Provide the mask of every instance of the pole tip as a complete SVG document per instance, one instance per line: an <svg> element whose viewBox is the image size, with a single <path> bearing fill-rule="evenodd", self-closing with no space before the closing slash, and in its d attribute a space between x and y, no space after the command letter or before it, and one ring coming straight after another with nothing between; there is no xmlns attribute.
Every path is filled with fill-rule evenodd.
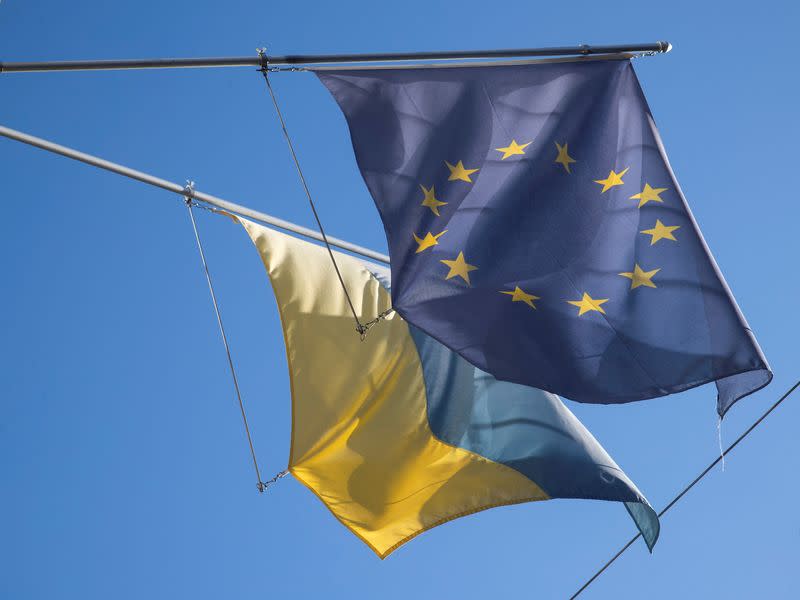
<svg viewBox="0 0 800 600"><path fill-rule="evenodd" d="M660 47L660 52L664 53L668 53L672 50L672 46L669 42L665 41L659 41L658 43Z"/></svg>

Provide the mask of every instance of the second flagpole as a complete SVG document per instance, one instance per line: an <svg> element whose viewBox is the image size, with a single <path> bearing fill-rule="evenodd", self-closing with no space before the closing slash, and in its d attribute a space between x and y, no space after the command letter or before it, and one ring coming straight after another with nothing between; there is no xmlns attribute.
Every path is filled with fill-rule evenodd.
<svg viewBox="0 0 800 600"><path fill-rule="evenodd" d="M0 136L14 140L106 170L188 197L217 208L246 217L277 228L321 242L325 241L319 232L224 199L192 189L164 179L58 144L48 140L6 127L0 125ZM327 241L333 246L378 262L389 264L389 256L369 249L328 235Z"/></svg>

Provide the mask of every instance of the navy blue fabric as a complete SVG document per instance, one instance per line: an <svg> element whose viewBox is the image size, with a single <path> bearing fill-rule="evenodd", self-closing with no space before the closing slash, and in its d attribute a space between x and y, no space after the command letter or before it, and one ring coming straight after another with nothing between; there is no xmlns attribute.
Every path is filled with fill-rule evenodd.
<svg viewBox="0 0 800 600"><path fill-rule="evenodd" d="M357 162L383 220L390 250L394 308L407 320L496 378L537 387L581 402L620 403L666 395L712 381L718 381L718 412L722 416L735 401L767 384L772 379L767 362L707 248L669 166L635 73L627 59L493 67L320 71L319 78L332 93L348 121ZM450 268L440 261L456 259L461 251L470 266L469 283L459 276L446 279ZM633 272L636 265L649 272L658 269L650 286L631 288L632 280L618 274ZM663 239L651 245L652 236L640 232L654 228L657 219L673 229L675 240ZM569 301L581 301L584 293L607 302L583 315ZM500 292L517 288L536 296L535 309ZM448 203L434 209L421 205L424 195L420 186L434 187L437 200ZM646 186L666 189L642 207L634 196ZM451 166L462 160L472 182L449 179ZM557 144L568 144L570 173L557 159ZM530 145L503 160L501 149L513 142ZM601 191L612 170L622 174L623 184ZM417 253L421 238L442 233L436 243Z"/></svg>

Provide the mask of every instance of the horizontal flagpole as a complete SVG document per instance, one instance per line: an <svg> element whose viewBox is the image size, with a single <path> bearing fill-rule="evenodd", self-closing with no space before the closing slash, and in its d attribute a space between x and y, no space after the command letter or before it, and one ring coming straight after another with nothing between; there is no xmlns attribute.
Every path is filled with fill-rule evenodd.
<svg viewBox="0 0 800 600"><path fill-rule="evenodd" d="M382 63L404 61L438 61L550 56L583 56L603 54L636 53L667 53L673 48L666 40L653 43L609 45L587 45L518 49L483 50L362 54L293 55L273 56L261 54L256 56L234 57L143 59L24 62L0 62L0 73L99 70L150 69L253 66L258 67L297 67L328 64Z"/></svg>
<svg viewBox="0 0 800 600"><path fill-rule="evenodd" d="M319 232L249 208L140 171L37 137L0 125L0 136L21 142L103 169L128 177L207 204L301 236L323 242L323 237ZM327 240L333 246L364 257L387 264L389 260L388 256L349 242L328 236Z"/></svg>

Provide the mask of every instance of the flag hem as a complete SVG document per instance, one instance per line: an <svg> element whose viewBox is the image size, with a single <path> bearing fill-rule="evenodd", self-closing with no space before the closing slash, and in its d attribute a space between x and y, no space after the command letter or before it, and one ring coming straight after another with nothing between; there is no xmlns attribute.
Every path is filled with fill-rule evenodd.
<svg viewBox="0 0 800 600"><path fill-rule="evenodd" d="M521 384L543 390L569 400L583 404L615 405L654 399L663 397L682 392L729 377L757 371L765 371L768 375L766 382L742 395L735 398L721 414L721 419L733 405L743 398L760 390L770 383L773 377L773 373L767 364L755 367L744 369L691 383L680 389L651 395L644 397L613 402L583 401L568 397L540 385ZM403 310L393 303L393 307L396 313L409 323L414 325L424 333L457 354L476 368L482 368L459 351L454 349L424 327L408 319ZM502 377L494 376L498 380L519 383ZM719 393L716 400L719 407Z"/></svg>

